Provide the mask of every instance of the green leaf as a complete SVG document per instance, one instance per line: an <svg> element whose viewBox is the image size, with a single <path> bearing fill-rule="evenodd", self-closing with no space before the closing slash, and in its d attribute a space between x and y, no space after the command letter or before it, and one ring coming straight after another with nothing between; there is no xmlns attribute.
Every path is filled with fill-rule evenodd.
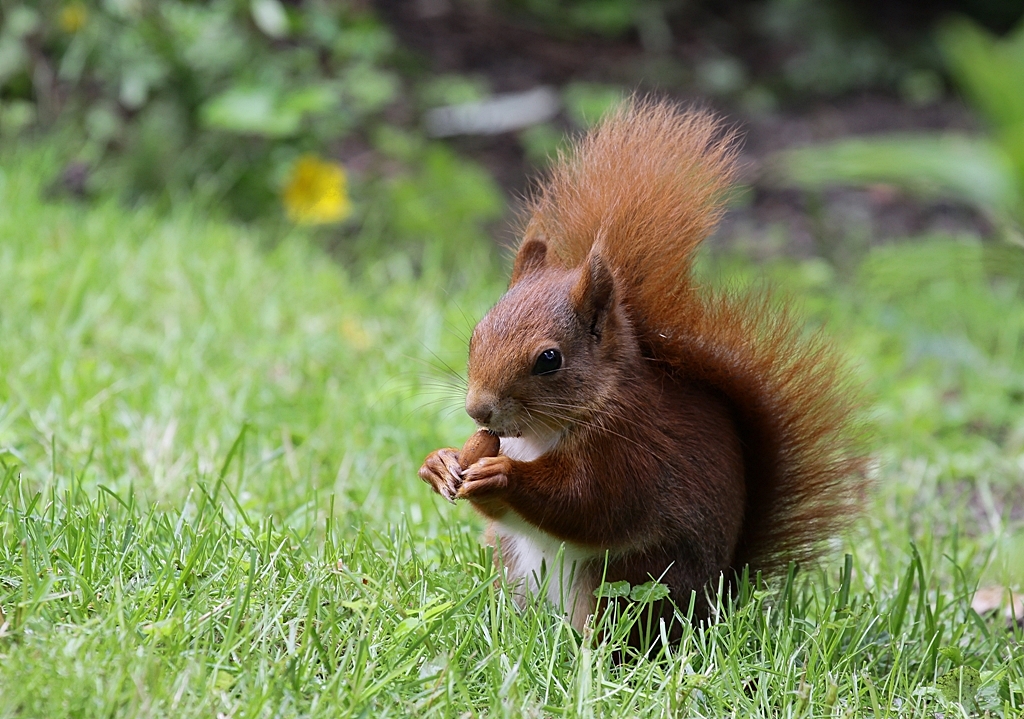
<svg viewBox="0 0 1024 719"><path fill-rule="evenodd" d="M777 169L785 182L809 189L818 189L831 184L862 185L876 183L890 183L925 196L951 196L1003 216L1014 215L1024 201L1011 161L1000 147L989 141L956 134L915 134L890 136L876 139L849 139L825 145L787 151L777 156Z"/></svg>
<svg viewBox="0 0 1024 719"><path fill-rule="evenodd" d="M960 666L944 674L937 679L936 686L947 701L965 704L974 704L977 691L981 681L980 674L977 669L967 666Z"/></svg>
<svg viewBox="0 0 1024 719"><path fill-rule="evenodd" d="M490 89L486 79L475 76L468 76L453 74L446 74L424 80L419 84L418 91L423 104L430 107L461 104L480 101L490 96Z"/></svg>
<svg viewBox="0 0 1024 719"><path fill-rule="evenodd" d="M404 619L395 627L394 633L395 639L400 639L421 627L425 623L419 617L411 616Z"/></svg>
<svg viewBox="0 0 1024 719"><path fill-rule="evenodd" d="M122 105L131 110L137 110L144 106L149 96L149 84L145 74L129 70L125 74L122 78L119 95L119 99Z"/></svg>
<svg viewBox="0 0 1024 719"><path fill-rule="evenodd" d="M667 598L670 593L669 587L659 582L652 580L640 585L633 587L630 593L630 599L635 602L644 603L649 603L661 600Z"/></svg>
<svg viewBox="0 0 1024 719"><path fill-rule="evenodd" d="M608 583L602 583L594 592L595 597L616 598L629 596L630 592L630 583L626 580Z"/></svg>
<svg viewBox="0 0 1024 719"><path fill-rule="evenodd" d="M1014 704L1018 708L1024 705L1024 680L1019 679L1011 681L1009 677L1005 677L999 682L998 689L998 696L1005 702Z"/></svg>
<svg viewBox="0 0 1024 719"><path fill-rule="evenodd" d="M36 118L36 108L33 103L23 100L8 100L0 105L0 136L15 136L34 122Z"/></svg>
<svg viewBox="0 0 1024 719"><path fill-rule="evenodd" d="M280 103L281 109L304 114L316 114L331 110L339 105L339 95L336 88L328 84L321 84L302 88L286 95Z"/></svg>
<svg viewBox="0 0 1024 719"><path fill-rule="evenodd" d="M350 103L362 113L374 112L384 107L397 95L399 88L399 83L395 76L391 73L379 70L369 65L359 64L348 68L344 77L344 86L347 103Z"/></svg>
<svg viewBox="0 0 1024 719"><path fill-rule="evenodd" d="M233 88L210 100L201 108L201 121L207 128L223 130L240 134L262 135L269 137L287 137L296 134L300 127L302 113L296 110L279 106L274 93L267 89L249 89Z"/></svg>
<svg viewBox="0 0 1024 719"><path fill-rule="evenodd" d="M234 675L227 671L220 669L215 669L211 675L211 685L219 691L228 691L233 685L235 681Z"/></svg>
<svg viewBox="0 0 1024 719"><path fill-rule="evenodd" d="M40 18L39 14L35 9L19 5L6 12L4 20L3 30L6 35L17 38L23 38L37 31L40 25Z"/></svg>
<svg viewBox="0 0 1024 719"><path fill-rule="evenodd" d="M1024 56L1024 24L1001 40L967 19L957 19L943 26L938 35L939 43L950 69L958 84L971 101L998 127L1013 127L1024 123Z"/></svg>
<svg viewBox="0 0 1024 719"><path fill-rule="evenodd" d="M630 29L635 24L635 13L634 4L617 0L582 0L584 1L571 4L567 9L567 14L570 22L582 29L611 37L617 36Z"/></svg>
<svg viewBox="0 0 1024 719"><path fill-rule="evenodd" d="M289 20L284 8L278 0L251 0L250 9L253 21L262 32L273 39L281 39L287 36L289 32Z"/></svg>
<svg viewBox="0 0 1024 719"><path fill-rule="evenodd" d="M20 71L26 68L28 63L28 55L22 42L15 38L0 34L0 86Z"/></svg>
<svg viewBox="0 0 1024 719"><path fill-rule="evenodd" d="M962 652L959 647L953 646L939 648L939 653L948 660L956 667L964 665L964 658Z"/></svg>
<svg viewBox="0 0 1024 719"><path fill-rule="evenodd" d="M338 59L347 61L358 60L366 62L375 62L394 50L395 45L394 38L388 30L375 22L368 22L364 20L351 25L346 25L334 43L333 52Z"/></svg>
<svg viewBox="0 0 1024 719"><path fill-rule="evenodd" d="M623 101L623 93L621 88L617 86L588 83L572 83L565 88L562 94L567 114L578 127L590 127L611 111Z"/></svg>

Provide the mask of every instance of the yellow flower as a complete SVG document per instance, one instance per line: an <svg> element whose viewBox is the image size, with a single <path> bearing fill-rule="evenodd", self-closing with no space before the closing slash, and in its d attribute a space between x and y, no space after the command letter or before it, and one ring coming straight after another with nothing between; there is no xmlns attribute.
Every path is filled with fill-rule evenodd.
<svg viewBox="0 0 1024 719"><path fill-rule="evenodd" d="M88 19L88 11L85 5L81 2L71 2L63 7L60 11L58 17L58 24L61 30L68 34L74 34L80 31L85 25Z"/></svg>
<svg viewBox="0 0 1024 719"><path fill-rule="evenodd" d="M344 169L340 164L322 160L314 155L304 155L297 160L291 170L283 192L283 201L289 218L299 224L323 224L341 221L351 214L351 202L347 194L347 179Z"/></svg>

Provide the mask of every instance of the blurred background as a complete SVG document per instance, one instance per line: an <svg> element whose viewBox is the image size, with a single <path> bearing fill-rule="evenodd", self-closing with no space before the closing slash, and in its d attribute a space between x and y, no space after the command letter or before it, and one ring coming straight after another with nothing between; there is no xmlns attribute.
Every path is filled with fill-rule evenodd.
<svg viewBox="0 0 1024 719"><path fill-rule="evenodd" d="M344 3L313 0L0 0L0 313L0 378L0 460L9 452L44 486L50 477L91 465L104 485L180 498L249 432L256 462L237 491L243 504L286 517L342 505L359 523L390 521L400 512L438 528L450 521L415 477L422 456L469 434L458 383L471 326L503 290L517 210L552 156L631 92L654 92L712 108L743 133L742 178L700 269L738 283L768 280L800 304L812 326L828 326L868 388L886 516L913 537L941 504L947 520L996 538L995 571L1008 584L1024 582L1024 7L1020 0L952 0L920 3L865 0L423 0ZM878 530L886 546L906 545Z"/></svg>
<svg viewBox="0 0 1024 719"><path fill-rule="evenodd" d="M943 2L883 2L879 0L439 0L329 2L314 0L1 0L0 10L0 135L7 143L42 138L59 148L59 171L50 179L49 192L87 201L112 194L126 202L193 203L240 220L320 226L318 238L343 258L396 249L415 257L426 246L442 245L455 253L484 235L508 243L507 218L530 181L571 134L584 129L627 93L652 91L711 106L745 134L743 186L716 242L762 256L791 254L850 264L873 243L935 231L1017 240L1024 206L1024 4L1019 0L947 0Z"/></svg>

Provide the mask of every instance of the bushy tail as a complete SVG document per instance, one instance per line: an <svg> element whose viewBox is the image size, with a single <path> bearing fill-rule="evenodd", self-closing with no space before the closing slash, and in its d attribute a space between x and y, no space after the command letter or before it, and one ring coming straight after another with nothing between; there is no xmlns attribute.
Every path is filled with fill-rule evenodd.
<svg viewBox="0 0 1024 719"><path fill-rule="evenodd" d="M690 267L694 250L716 226L735 173L737 148L736 134L728 131L709 111L684 111L667 102L636 100L624 104L581 140L572 152L559 157L533 204L525 237L544 237L557 259L567 267L580 266L595 243L628 294L627 303L642 314L633 320L645 327L660 325L661 317L643 315L649 309L677 308L685 304L690 288Z"/></svg>
<svg viewBox="0 0 1024 719"><path fill-rule="evenodd" d="M806 338L799 323L766 293L731 294L694 287L691 270L694 251L715 226L736 170L737 137L706 111L684 111L667 102L633 100L599 125L570 154L560 157L534 203L524 237L543 237L555 258L566 267L578 267L595 247L613 270L645 354L685 381L699 381L719 389L732 403L744 444L748 496L744 530L733 566L773 571L791 560L808 560L854 513L864 494L865 464L856 426L857 397L840 358L821 334Z"/></svg>

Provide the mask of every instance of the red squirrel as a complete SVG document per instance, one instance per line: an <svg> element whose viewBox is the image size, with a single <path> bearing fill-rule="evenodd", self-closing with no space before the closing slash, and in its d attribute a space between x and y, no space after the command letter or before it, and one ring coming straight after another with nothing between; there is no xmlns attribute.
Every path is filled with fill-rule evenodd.
<svg viewBox="0 0 1024 719"><path fill-rule="evenodd" d="M695 249L716 225L736 168L737 140L713 115L652 100L634 100L605 120L558 160L532 203L507 292L476 326L469 343L467 413L481 426L500 436L500 453L460 469L457 449L440 449L428 455L418 475L448 500L466 499L489 520L488 534L509 581L518 585L520 599L541 584L542 565L550 575L547 596L564 607L579 631L597 608L594 591L602 581L663 582L674 604L686 612L695 593L694 618L709 615L708 595L724 572L727 585L745 567L767 573L816 556L827 539L854 516L865 486L865 463L856 422L857 396L841 358L820 333L808 336L798 322L763 291L738 293L697 286L691 272ZM671 621L672 606L664 602L657 611Z"/></svg>

